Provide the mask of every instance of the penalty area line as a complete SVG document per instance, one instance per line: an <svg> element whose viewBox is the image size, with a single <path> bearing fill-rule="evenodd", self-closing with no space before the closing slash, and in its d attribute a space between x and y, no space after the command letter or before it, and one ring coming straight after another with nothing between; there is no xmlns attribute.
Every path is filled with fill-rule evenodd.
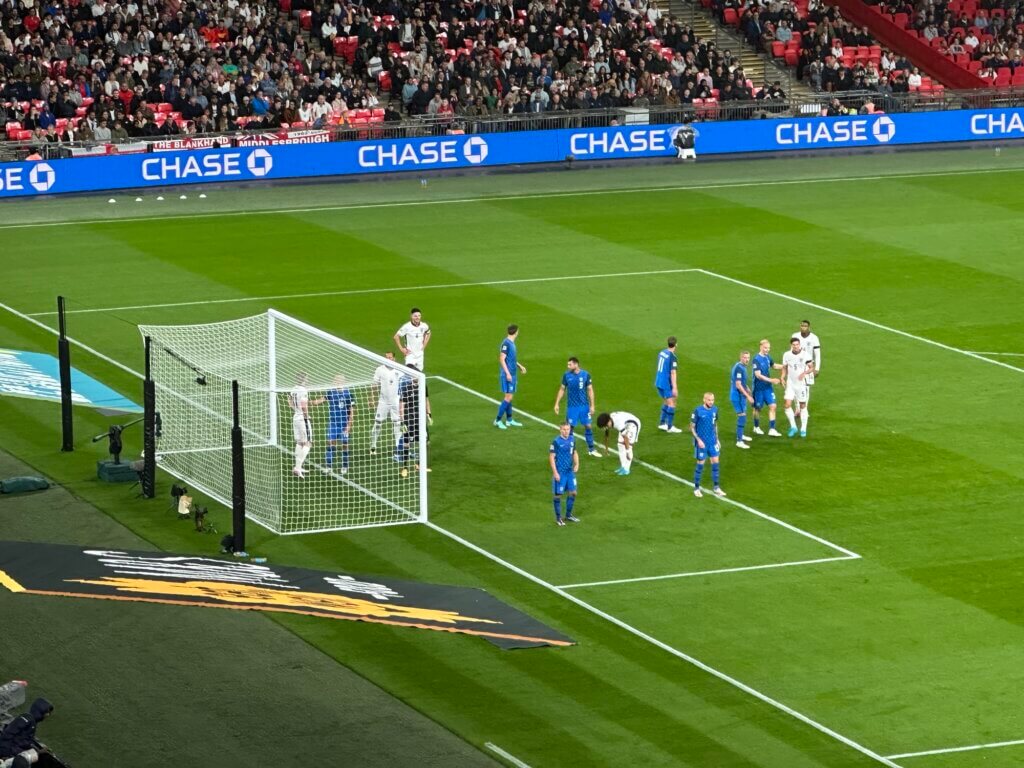
<svg viewBox="0 0 1024 768"><path fill-rule="evenodd" d="M635 583L678 579L691 577L774 569L789 567L844 561L860 558L844 555L842 556L757 565L714 569L680 573L659 575L560 585L560 589L574 589Z"/></svg>
<svg viewBox="0 0 1024 768"><path fill-rule="evenodd" d="M524 578L558 595L568 601L648 643L653 645L803 723L889 768L901 768L897 764L821 723L760 691L639 629L560 588L509 562L427 519L424 524L428 527Z"/></svg>
<svg viewBox="0 0 1024 768"><path fill-rule="evenodd" d="M930 756L974 751L1024 745L1024 739L1016 740L981 744L906 753L887 756L887 760L907 759Z"/></svg>
<svg viewBox="0 0 1024 768"><path fill-rule="evenodd" d="M720 497L712 495L710 499L735 507L825 546L844 555L844 559L858 559L862 556L850 550L775 517L728 497ZM635 458L634 463L677 483L693 488L692 482L650 463ZM436 380L444 382L478 398L497 405L501 401L442 376L431 376ZM518 408L517 412L524 417L555 430L559 430L559 426Z"/></svg>

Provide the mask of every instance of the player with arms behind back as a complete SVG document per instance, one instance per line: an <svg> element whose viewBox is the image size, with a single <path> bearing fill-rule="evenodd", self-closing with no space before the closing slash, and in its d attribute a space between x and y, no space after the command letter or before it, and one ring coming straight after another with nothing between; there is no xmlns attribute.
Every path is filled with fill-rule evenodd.
<svg viewBox="0 0 1024 768"><path fill-rule="evenodd" d="M349 463L349 453L350 436L355 404L355 398L346 385L345 377L339 374L334 380L332 389L328 390L325 395L329 414L327 435L328 445L325 458L325 473L330 474L333 469L333 463L337 443L341 442L342 458L342 467L340 471L342 475L348 473Z"/></svg>
<svg viewBox="0 0 1024 768"><path fill-rule="evenodd" d="M324 402L323 398L310 402L308 389L309 377L307 373L300 373L297 378L296 384L290 392L287 400L293 412L293 432L295 443L295 461L293 469L293 474L300 479L304 477L303 464L312 447L313 436L311 423L308 410L310 405L317 405Z"/></svg>
<svg viewBox="0 0 1024 768"><path fill-rule="evenodd" d="M502 342L499 348L499 382L503 398L493 425L504 430L509 426L520 427L524 426L513 418L512 400L517 388L517 380L519 371L526 375L526 367L518 362L516 345L519 329L517 325L512 324L507 327L507 336Z"/></svg>
<svg viewBox="0 0 1024 768"><path fill-rule="evenodd" d="M658 353L655 381L655 386L663 402L658 429L672 433L679 433L683 431L673 425L678 395L677 374L678 363L676 353L677 338L671 335L667 340L667 347Z"/></svg>
<svg viewBox="0 0 1024 768"><path fill-rule="evenodd" d="M559 414L560 405L563 395L567 395L566 422L572 431L578 423L585 426L585 437L588 448L589 455L596 457L601 455L596 449L591 424L595 409L595 399L592 381L589 373L581 368L577 357L570 357L567 362L567 371L563 376L560 388L557 393L554 408L555 414Z"/></svg>
<svg viewBox="0 0 1024 768"><path fill-rule="evenodd" d="M807 375L813 375L813 363L808 353L802 350L799 336L794 336L791 340L791 348L783 355L783 380L785 388L784 400L785 412L790 425L788 436L792 437L798 433L795 411L793 406L795 402L800 419L800 437L806 437L808 417L806 406L808 391L806 381Z"/></svg>
<svg viewBox="0 0 1024 768"><path fill-rule="evenodd" d="M754 435L765 435L764 431L760 427L760 417L761 411L767 404L769 412L769 425L768 436L777 437L782 436L776 429L776 400L773 385L781 382L781 378L775 378L770 375L773 370L782 370L783 366L774 362L770 355L771 344L767 339L762 339L759 343L759 354L753 358L753 395Z"/></svg>
<svg viewBox="0 0 1024 768"><path fill-rule="evenodd" d="M418 307L413 307L410 311L410 319L397 330L393 337L397 347L405 356L405 364L421 371L425 371L425 350L431 339L431 330L428 324L422 321L422 313ZM429 395L426 399L426 412L428 423L432 423Z"/></svg>
<svg viewBox="0 0 1024 768"><path fill-rule="evenodd" d="M807 397L802 406L802 411L809 420L808 406L810 393L821 370L821 345L818 336L810 330L810 323L807 319L800 322L799 330L795 335L800 339L801 350L809 356L813 365L813 371L804 378L807 386Z"/></svg>
<svg viewBox="0 0 1024 768"><path fill-rule="evenodd" d="M750 360L750 352L745 350L740 352L739 361L732 367L730 377L730 401L737 416L736 435L736 447L743 449L749 449L747 443L753 439L744 434L746 419L746 410L748 403L752 404L754 402L747 377L747 370Z"/></svg>
<svg viewBox="0 0 1024 768"><path fill-rule="evenodd" d="M705 392L702 403L695 408L691 415L690 428L694 441L696 464L694 478L694 495L699 498L704 496L700 486L705 462L708 458L711 462L713 487L714 494L723 498L726 494L720 487L720 473L719 460L721 448L717 429L718 407L714 405L715 397L713 393Z"/></svg>
<svg viewBox="0 0 1024 768"><path fill-rule="evenodd" d="M552 484L553 502L556 526L564 526L561 514L562 495L566 495L566 511L565 520L571 522L579 522L578 518L574 516L573 509L577 492L576 472L579 466L579 458L575 448L575 441L570 424L566 423L560 426L559 435L553 439L549 449L549 462L552 472Z"/></svg>

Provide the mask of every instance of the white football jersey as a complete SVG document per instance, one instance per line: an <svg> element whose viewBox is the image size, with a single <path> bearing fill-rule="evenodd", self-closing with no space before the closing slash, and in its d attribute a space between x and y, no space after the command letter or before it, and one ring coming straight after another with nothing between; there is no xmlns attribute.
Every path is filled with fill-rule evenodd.
<svg viewBox="0 0 1024 768"><path fill-rule="evenodd" d="M816 369L820 369L820 342L819 338L815 333L811 332L805 337L798 331L792 335L799 339L801 344L801 350L810 354L810 359L814 361Z"/></svg>
<svg viewBox="0 0 1024 768"><path fill-rule="evenodd" d="M306 412L303 406L308 403L308 389L301 385L297 385L291 391L289 395L289 403L293 410L293 415L298 416L304 416Z"/></svg>
<svg viewBox="0 0 1024 768"><path fill-rule="evenodd" d="M791 350L787 350L783 356L782 363L786 373L787 381L791 382L795 385L802 386L806 383L806 375L803 380L799 378L807 369L808 364L811 360L810 354L802 350L794 354Z"/></svg>
<svg viewBox="0 0 1024 768"><path fill-rule="evenodd" d="M636 442L640 431L641 423L639 419L633 414L628 412L619 411L609 413L613 428L621 433L626 432L631 436L631 442Z"/></svg>
<svg viewBox="0 0 1024 768"><path fill-rule="evenodd" d="M424 344L426 337L430 331L428 324L421 321L418 325L414 325L410 320L398 329L397 334L405 339L405 345L410 351L406 358L406 362L414 362L418 360L422 361L424 350Z"/></svg>
<svg viewBox="0 0 1024 768"><path fill-rule="evenodd" d="M375 371L373 378L373 382L379 389L380 394L379 397L380 402L388 404L397 404L399 384L402 375L400 371L387 365L382 364Z"/></svg>

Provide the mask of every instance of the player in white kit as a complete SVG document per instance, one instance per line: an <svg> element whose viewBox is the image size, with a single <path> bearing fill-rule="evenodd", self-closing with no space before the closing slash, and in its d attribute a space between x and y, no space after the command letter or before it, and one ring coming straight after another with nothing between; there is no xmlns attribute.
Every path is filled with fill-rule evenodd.
<svg viewBox="0 0 1024 768"><path fill-rule="evenodd" d="M802 349L799 337L795 335L791 340L791 348L783 355L783 381L785 389L784 400L785 412L790 425L788 436L792 437L797 434L796 414L793 407L795 402L800 418L800 437L806 437L808 417L806 406L808 395L807 377L813 376L813 362L810 354Z"/></svg>
<svg viewBox="0 0 1024 768"><path fill-rule="evenodd" d="M414 307L410 310L410 319L397 330L393 338L399 350L404 354L406 365L413 367L422 372L425 371L425 366L424 354L431 337L431 331L429 325L422 321L422 314L420 308ZM426 412L428 424L432 423L432 418L429 397L427 392L426 401Z"/></svg>
<svg viewBox="0 0 1024 768"><path fill-rule="evenodd" d="M607 442L610 429L614 428L618 433L618 449L620 464L620 468L614 471L617 475L629 475L632 462L634 457L633 448L638 439L641 428L641 422L636 416L628 412L619 411L599 414L595 422L598 428L605 429L605 449L608 453L608 446Z"/></svg>
<svg viewBox="0 0 1024 768"><path fill-rule="evenodd" d="M821 350L820 341L817 335L810 330L810 323L807 319L800 322L799 331L792 335L800 339L801 350L809 355L814 365L814 371L804 379L809 389L814 383L816 375L820 373L821 365ZM808 391L808 401L809 399L810 389Z"/></svg>
<svg viewBox="0 0 1024 768"><path fill-rule="evenodd" d="M373 388L377 391L378 402L371 437L370 454L376 453L377 442L384 422L388 420L392 422L394 438L394 445L397 446L402 436L399 408L399 386L402 375L400 368L395 365L391 366L382 364L375 371L373 377ZM394 354L389 351L384 354L389 361L394 361Z"/></svg>
<svg viewBox="0 0 1024 768"><path fill-rule="evenodd" d="M324 399L320 398L311 402L309 398L308 386L309 380L308 374L300 373L295 385L288 395L288 401L293 413L293 434L295 442L295 463L293 469L293 474L300 479L304 477L303 464L312 447L313 433L308 409L310 405L317 405L323 403Z"/></svg>

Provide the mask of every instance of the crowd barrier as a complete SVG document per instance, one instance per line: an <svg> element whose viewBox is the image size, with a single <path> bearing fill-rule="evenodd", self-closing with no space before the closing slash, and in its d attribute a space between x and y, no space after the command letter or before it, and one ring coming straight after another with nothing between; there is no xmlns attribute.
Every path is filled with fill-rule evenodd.
<svg viewBox="0 0 1024 768"><path fill-rule="evenodd" d="M405 172L422 172L450 169L597 160L666 157L674 156L673 139L679 125L633 125L609 128L567 129L495 134L456 135L409 139L386 139L305 145L242 147L0 164L0 197L34 196L195 184ZM697 156L843 148L876 148L885 146L1015 139L1024 139L1024 109L988 109L929 113L883 114L828 118L793 118L695 123Z"/></svg>

